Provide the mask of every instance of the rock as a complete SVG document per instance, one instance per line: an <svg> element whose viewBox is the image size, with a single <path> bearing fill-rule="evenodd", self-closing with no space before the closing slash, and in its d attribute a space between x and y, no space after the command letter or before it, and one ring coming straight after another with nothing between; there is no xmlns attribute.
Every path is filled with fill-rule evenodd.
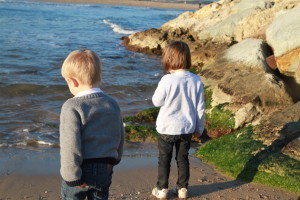
<svg viewBox="0 0 300 200"><path fill-rule="evenodd" d="M296 70L295 74L295 78L297 83L300 83L300 67Z"/></svg>
<svg viewBox="0 0 300 200"><path fill-rule="evenodd" d="M241 2L232 7L233 12L242 12L246 10L265 9L271 8L273 6L271 2L268 0L242 0Z"/></svg>
<svg viewBox="0 0 300 200"><path fill-rule="evenodd" d="M226 18L230 15L230 7L231 3L227 2L224 1L223 3L217 2L212 3L207 5L200 9L194 12L186 12L182 14L178 17L164 24L161 28L164 30L173 31L179 28L188 29L193 32L195 36L200 32L213 25L214 25L219 22ZM238 1L234 1L235 3Z"/></svg>
<svg viewBox="0 0 300 200"><path fill-rule="evenodd" d="M223 59L225 59L227 63L233 64L239 67L239 65L245 69L251 71L267 71L271 72L270 68L266 62L266 58L271 54L271 51L268 45L260 39L256 39L248 38L234 45L224 52Z"/></svg>
<svg viewBox="0 0 300 200"><path fill-rule="evenodd" d="M286 123L282 129L281 128L280 135L280 139L287 139L292 138L298 136L300 136L300 121L295 121L297 122L292 122ZM300 120L300 116L298 119Z"/></svg>
<svg viewBox="0 0 300 200"><path fill-rule="evenodd" d="M221 100L225 95L226 99L231 101L229 103L236 105L238 109L243 107L247 104L250 103L256 107L256 109L266 114L293 104L293 100L289 94L289 92L285 85L283 81L274 75L268 73L262 72L252 72L244 70L233 69L226 73L225 73L224 77L220 80L217 86L215 86L219 88L213 90L213 101L212 105L226 102L214 102L217 99Z"/></svg>
<svg viewBox="0 0 300 200"><path fill-rule="evenodd" d="M236 112L235 115L235 129L242 127L248 123L252 122L256 117L259 113L254 105L250 103L247 104Z"/></svg>
<svg viewBox="0 0 300 200"><path fill-rule="evenodd" d="M212 107L216 106L217 105L225 103L229 103L232 102L232 96L224 92L223 91L222 89L218 87L214 87L212 95L212 104L211 102Z"/></svg>
<svg viewBox="0 0 300 200"><path fill-rule="evenodd" d="M242 13L238 13L233 15L231 15L225 19L226 20L220 22L215 25L209 27L202 31L198 34L198 38L201 40L210 40L218 42L219 41L233 41L234 39L234 31L239 22L245 17L249 15L252 11L250 10L246 10L246 11Z"/></svg>
<svg viewBox="0 0 300 200"><path fill-rule="evenodd" d="M129 36L129 37L122 38L123 40L122 44L125 45L127 50L135 51L150 54L157 54L157 55L161 54L161 49L165 46L166 40L163 39L164 35L164 32L159 29L158 29L152 28L154 29L150 29L143 32L139 32Z"/></svg>
<svg viewBox="0 0 300 200"><path fill-rule="evenodd" d="M225 74L226 74L229 70L230 74L233 69L241 69L251 71L256 71L256 72L260 71L267 72L271 71L266 62L266 58L271 54L271 52L267 44L262 41L263 40L257 39L246 39L232 46L228 49L216 56L214 62L209 65L204 67L201 75L208 79L221 80Z"/></svg>
<svg viewBox="0 0 300 200"><path fill-rule="evenodd" d="M263 117L262 122L263 126L261 125L255 127L255 132L266 145L271 145L274 141L279 139L283 141L289 141L287 145L282 150L283 153L300 161L300 138L299 140L300 132L300 102L286 107Z"/></svg>
<svg viewBox="0 0 300 200"><path fill-rule="evenodd" d="M300 120L300 102L295 103L297 104L293 104L285 108L273 113L271 116L267 117L267 119L272 126L279 126L283 127L283 125L288 123L291 122L296 122Z"/></svg>
<svg viewBox="0 0 300 200"><path fill-rule="evenodd" d="M265 40L266 38L266 30L268 27L272 22L276 14L277 13L284 9L293 7L298 4L300 3L299 1L291 0L284 0L286 1L278 0L272 0L270 5L267 6L271 8L263 9L261 9L261 8L253 10L253 12L249 15L242 19L239 24L236 28L234 32L234 38L236 41L240 41L246 38L259 38Z"/></svg>
<svg viewBox="0 0 300 200"><path fill-rule="evenodd" d="M266 61L268 65L271 69L276 70L277 69L277 65L274 55L270 55L272 56L268 56L266 59Z"/></svg>
<svg viewBox="0 0 300 200"><path fill-rule="evenodd" d="M283 153L299 161L300 161L300 137L297 138L293 140L288 144L287 145L283 150Z"/></svg>
<svg viewBox="0 0 300 200"><path fill-rule="evenodd" d="M198 38L201 39L206 39L204 40L210 39L214 41L229 41L236 40L235 37L236 34L235 31L240 25L244 18L246 18L249 16L258 9L263 10L267 9L272 7L272 3L270 1L266 0L243 0L239 3L238 3L231 8L230 13L225 19L223 15L223 19L220 22L212 25L208 27L204 30L198 34Z"/></svg>
<svg viewBox="0 0 300 200"><path fill-rule="evenodd" d="M292 92L288 86L278 77L272 73L266 73L271 71L266 62L266 58L271 54L271 51L266 43L265 43L260 39L252 39L248 38L232 46L215 58L215 62L205 68L201 73L203 80L211 79L218 80L218 83L214 87L212 97L212 106L225 103L227 102L231 104L228 109L229 109L238 116L236 116L235 124L236 128L240 127L247 123L256 123L260 120L261 116L293 104ZM251 115L246 119L247 114L251 113ZM248 106L253 104L253 107Z"/></svg>
<svg viewBox="0 0 300 200"><path fill-rule="evenodd" d="M277 63L278 68L281 73L290 76L294 76L296 71L300 66L300 25L299 21L300 15L300 4L292 9L279 12L271 24L268 28L266 32L266 36L268 44L274 49L274 53ZM299 19L297 20L291 20L293 19Z"/></svg>

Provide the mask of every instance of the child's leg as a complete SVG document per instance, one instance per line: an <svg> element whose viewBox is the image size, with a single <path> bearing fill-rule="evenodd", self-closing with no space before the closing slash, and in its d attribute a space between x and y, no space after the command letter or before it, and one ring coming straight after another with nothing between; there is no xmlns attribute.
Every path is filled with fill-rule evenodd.
<svg viewBox="0 0 300 200"><path fill-rule="evenodd" d="M86 196L86 193L87 189L85 188L72 187L68 186L64 180L62 180L61 187L61 199L64 200L84 200Z"/></svg>
<svg viewBox="0 0 300 200"><path fill-rule="evenodd" d="M112 165L106 163L97 162L93 163L84 164L82 168L83 170L83 174L82 178L85 183L89 186L89 188L87 192L87 199L90 200L107 200L109 195L109 188L111 184L112 180L113 169Z"/></svg>
<svg viewBox="0 0 300 200"><path fill-rule="evenodd" d="M177 162L178 172L177 187L180 188L187 188L190 175L189 164L189 160L188 155L189 157L189 152L191 141L192 134L186 134L180 136L180 139L175 142L176 152L176 156L175 158Z"/></svg>
<svg viewBox="0 0 300 200"><path fill-rule="evenodd" d="M172 142L172 138L170 138L175 136L163 135L159 134L158 136L158 140L159 158L158 174L158 178L157 185L158 189L168 188L168 182L170 171L170 167L172 156L174 142Z"/></svg>

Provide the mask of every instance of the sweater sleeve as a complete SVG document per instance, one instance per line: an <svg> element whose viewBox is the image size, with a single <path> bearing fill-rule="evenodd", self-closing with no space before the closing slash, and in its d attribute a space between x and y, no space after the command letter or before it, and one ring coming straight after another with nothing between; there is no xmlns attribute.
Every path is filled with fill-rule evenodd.
<svg viewBox="0 0 300 200"><path fill-rule="evenodd" d="M81 179L82 172L81 168L82 160L83 160L82 155L81 148L80 117L79 115L73 107L69 106L67 101L63 106L61 111L60 120L60 147L61 163L61 167L60 172L62 177L66 182L70 186L77 186L82 184Z"/></svg>
<svg viewBox="0 0 300 200"><path fill-rule="evenodd" d="M121 134L121 140L117 151L118 151L117 165L119 162L120 162L123 154L124 137L124 130L123 121L121 118L121 128L120 126Z"/></svg>
<svg viewBox="0 0 300 200"><path fill-rule="evenodd" d="M204 129L205 117L205 105L204 94L203 85L201 82L199 94L197 100L197 112L196 127L196 131L200 133L203 133Z"/></svg>
<svg viewBox="0 0 300 200"><path fill-rule="evenodd" d="M152 103L153 101L154 106L159 107L163 106L164 105L166 96L165 83L164 84L165 77L162 77L161 81L159 82L157 87L152 98Z"/></svg>

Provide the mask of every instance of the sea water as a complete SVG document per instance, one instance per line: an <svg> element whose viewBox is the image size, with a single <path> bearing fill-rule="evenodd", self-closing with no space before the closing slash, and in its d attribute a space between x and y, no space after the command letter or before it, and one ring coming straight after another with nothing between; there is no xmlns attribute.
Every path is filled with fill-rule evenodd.
<svg viewBox="0 0 300 200"><path fill-rule="evenodd" d="M163 72L159 57L128 51L121 44L121 37L151 28L158 28L166 22L175 18L186 10L165 9L142 7L92 4L72 4L52 2L45 2L18 0L0 0L0 22L1 26L0 37L1 50L0 61L0 147L31 146L37 146L44 145L49 146L58 145L58 130L60 109L65 100L72 97L64 80L61 76L61 66L68 53L77 49L90 49L94 51L101 57L103 65L103 78L101 86L102 90L113 97L119 102L123 115L132 115L141 110L152 106L151 97Z"/></svg>

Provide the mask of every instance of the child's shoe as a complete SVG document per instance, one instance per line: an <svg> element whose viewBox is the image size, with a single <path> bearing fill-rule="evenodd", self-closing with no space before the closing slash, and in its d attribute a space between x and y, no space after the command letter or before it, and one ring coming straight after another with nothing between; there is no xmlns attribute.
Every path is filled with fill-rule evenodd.
<svg viewBox="0 0 300 200"><path fill-rule="evenodd" d="M165 188L160 190L159 190L156 186L152 191L152 195L156 198L162 200L168 199L167 198L168 189Z"/></svg>
<svg viewBox="0 0 300 200"><path fill-rule="evenodd" d="M181 200L186 200L188 195L186 194L188 194L188 190L185 188L177 189L179 188L176 187L172 188L171 192L178 196L178 199Z"/></svg>
<svg viewBox="0 0 300 200"><path fill-rule="evenodd" d="M182 189L178 189L178 199L181 200L186 200L188 195L188 190L185 188L180 188Z"/></svg>

